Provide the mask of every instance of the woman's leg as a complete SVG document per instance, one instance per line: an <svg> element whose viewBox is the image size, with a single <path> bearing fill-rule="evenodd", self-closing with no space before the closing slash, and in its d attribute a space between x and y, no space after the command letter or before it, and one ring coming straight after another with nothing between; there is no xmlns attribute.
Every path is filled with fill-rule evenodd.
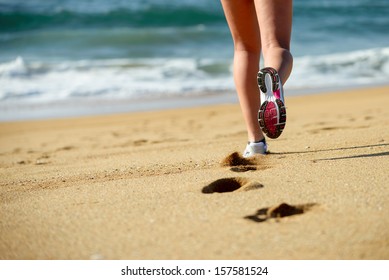
<svg viewBox="0 0 389 280"><path fill-rule="evenodd" d="M234 79L236 88L238 95L241 108L246 124L248 135L248 140L253 142L262 140L264 137L258 123L258 112L260 104L259 93L256 77L259 67L259 63L261 47L260 34L258 25L257 16L253 0L221 0L224 11L232 36L234 43Z"/></svg>
<svg viewBox="0 0 389 280"><path fill-rule="evenodd" d="M292 0L254 0L261 35L262 53L263 51L264 62L266 67L272 67L278 71L282 84L286 82L291 72L293 64L293 58L290 52L290 46L292 22L293 5Z"/></svg>

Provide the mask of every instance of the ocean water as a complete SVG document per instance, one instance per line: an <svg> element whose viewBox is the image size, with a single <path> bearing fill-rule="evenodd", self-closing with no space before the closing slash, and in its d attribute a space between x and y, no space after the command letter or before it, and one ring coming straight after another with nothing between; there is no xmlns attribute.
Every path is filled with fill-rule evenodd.
<svg viewBox="0 0 389 280"><path fill-rule="evenodd" d="M10 120L136 110L150 110L162 107L179 106L186 102L191 103L223 102L235 99L232 75L232 40L218 0L58 0L0 0L0 120ZM291 50L295 58L293 72L284 89L290 94L308 93L328 88L332 89L357 86L389 84L389 1L385 0L294 0L294 12Z"/></svg>

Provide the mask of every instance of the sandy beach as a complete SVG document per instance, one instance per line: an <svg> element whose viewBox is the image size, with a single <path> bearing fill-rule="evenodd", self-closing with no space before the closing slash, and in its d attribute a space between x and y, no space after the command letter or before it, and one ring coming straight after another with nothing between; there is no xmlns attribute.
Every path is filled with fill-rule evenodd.
<svg viewBox="0 0 389 280"><path fill-rule="evenodd" d="M378 87L287 98L287 125L280 139L268 141L270 154L245 161L240 158L247 139L243 120L238 104L225 104L182 109L77 118L0 123L0 259L389 259L389 114L389 87Z"/></svg>

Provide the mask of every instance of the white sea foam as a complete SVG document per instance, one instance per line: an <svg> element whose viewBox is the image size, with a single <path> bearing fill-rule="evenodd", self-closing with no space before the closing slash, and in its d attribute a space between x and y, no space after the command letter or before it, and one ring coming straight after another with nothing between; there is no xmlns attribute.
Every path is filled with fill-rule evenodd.
<svg viewBox="0 0 389 280"><path fill-rule="evenodd" d="M166 95L179 94L187 95L205 91L222 91L232 88L232 82L229 76L215 73L208 73L202 69L206 64L219 63L221 62L205 61L190 59L124 59L93 61L83 61L52 63L33 62L27 63L19 57L13 61L0 64L0 100L35 101L39 102L48 101L56 101L74 97L101 96L113 98L147 98L162 97Z"/></svg>
<svg viewBox="0 0 389 280"><path fill-rule="evenodd" d="M0 103L41 103L73 99L87 98L100 99L124 99L131 100L163 98L169 96L193 97L200 93L213 92L234 91L230 59L194 59L190 58L124 59L98 60L66 61L56 63L39 61L25 61L19 57L14 60L0 64ZM286 86L289 89L315 89L325 87L341 87L357 85L371 85L389 83L389 48L379 48L346 53L317 56L296 57L292 75Z"/></svg>
<svg viewBox="0 0 389 280"><path fill-rule="evenodd" d="M26 66L24 61L21 57L17 57L15 60L1 64L0 65L0 77L8 77L24 75L28 72L27 71Z"/></svg>
<svg viewBox="0 0 389 280"><path fill-rule="evenodd" d="M288 82L288 87L295 89L306 88L316 88L331 87L331 88L360 85L372 85L389 83L389 48L372 49L357 51L346 53L338 53L319 56L306 56L295 59L292 76Z"/></svg>

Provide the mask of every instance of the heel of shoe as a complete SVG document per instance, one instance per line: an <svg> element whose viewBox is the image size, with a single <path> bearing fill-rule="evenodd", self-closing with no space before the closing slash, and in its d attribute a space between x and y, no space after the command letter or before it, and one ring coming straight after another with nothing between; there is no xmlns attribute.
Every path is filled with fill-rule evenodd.
<svg viewBox="0 0 389 280"><path fill-rule="evenodd" d="M279 76L277 72L274 68L270 67L265 67L258 72L257 76L257 80L258 86L263 93L267 93L267 89L265 83L265 75L268 74L270 75L272 82L272 88L273 92L277 91L279 88L279 83L280 81Z"/></svg>

